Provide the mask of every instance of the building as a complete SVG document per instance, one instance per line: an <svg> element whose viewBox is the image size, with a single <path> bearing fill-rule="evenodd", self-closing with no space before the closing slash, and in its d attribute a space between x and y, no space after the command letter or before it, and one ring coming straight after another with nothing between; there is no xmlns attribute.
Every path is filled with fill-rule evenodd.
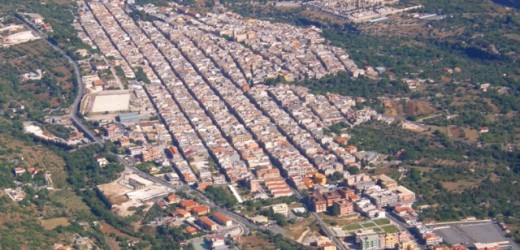
<svg viewBox="0 0 520 250"><path fill-rule="evenodd" d="M195 207L198 206L198 203L192 200L187 200L180 202L179 205L181 208L188 210L190 210Z"/></svg>
<svg viewBox="0 0 520 250"><path fill-rule="evenodd" d="M225 242L225 238L223 236L215 235L209 235L205 237L205 240L211 248L212 249L228 249L226 246Z"/></svg>
<svg viewBox="0 0 520 250"><path fill-rule="evenodd" d="M366 229L368 230L361 230L355 233L355 235L356 243L359 245L362 250L375 250L382 249L383 245L380 237L375 231L371 229Z"/></svg>
<svg viewBox="0 0 520 250"><path fill-rule="evenodd" d="M398 235L399 239L399 250L413 250L420 249L416 244L415 240L412 237L409 233L405 231L401 231Z"/></svg>
<svg viewBox="0 0 520 250"><path fill-rule="evenodd" d="M346 200L338 200L340 201L335 201L333 204L333 206L337 207L337 208L339 212L338 216L343 216L348 215L354 213L354 203Z"/></svg>
<svg viewBox="0 0 520 250"><path fill-rule="evenodd" d="M13 171L15 176L17 177L22 175L27 171L23 168L19 167L15 168Z"/></svg>
<svg viewBox="0 0 520 250"><path fill-rule="evenodd" d="M213 215L213 219L220 224L227 227L232 225L232 220L223 214L219 212L217 212Z"/></svg>
<svg viewBox="0 0 520 250"><path fill-rule="evenodd" d="M388 189L394 189L398 187L398 182L386 175L382 174L382 175L377 176L377 183L382 187Z"/></svg>
<svg viewBox="0 0 520 250"><path fill-rule="evenodd" d="M271 206L270 208L273 213L276 213L284 215L285 217L289 216L289 206L287 204L283 203L279 204L276 204Z"/></svg>
<svg viewBox="0 0 520 250"><path fill-rule="evenodd" d="M205 216L202 216L197 220L199 225L203 228L209 231L216 231L218 226L217 227L217 223Z"/></svg>
<svg viewBox="0 0 520 250"><path fill-rule="evenodd" d="M428 246L434 246L443 242L443 238L439 236L434 233L430 233L423 235L423 239L425 244ZM487 249L485 250L491 250L489 249L485 248Z"/></svg>
<svg viewBox="0 0 520 250"><path fill-rule="evenodd" d="M342 197L339 191L335 190L334 191L324 192L322 195L325 200L326 200L327 206L328 207L332 206L335 201L338 201L342 199Z"/></svg>
<svg viewBox="0 0 520 250"><path fill-rule="evenodd" d="M188 226L187 228L186 226L185 232L188 234L192 235L196 235L199 231L198 229L192 226Z"/></svg>
<svg viewBox="0 0 520 250"><path fill-rule="evenodd" d="M180 197L179 197L174 194L172 194L168 195L165 199L169 204L172 204L180 202Z"/></svg>
<svg viewBox="0 0 520 250"><path fill-rule="evenodd" d="M118 115L117 120L121 123L133 123L138 122L140 121L142 117L136 112L132 112L128 113L125 113Z"/></svg>
<svg viewBox="0 0 520 250"><path fill-rule="evenodd" d="M315 192L310 195L309 200L311 204L310 205L312 210L318 213L323 212L325 212L327 209L327 202L319 192Z"/></svg>
<svg viewBox="0 0 520 250"><path fill-rule="evenodd" d="M189 211L182 209L178 208L173 212L171 214L172 216L178 218L187 218L191 217L191 213Z"/></svg>
<svg viewBox="0 0 520 250"><path fill-rule="evenodd" d="M403 186L398 186L395 191L397 194L399 198L399 202L406 204L410 204L414 202L415 202L416 197L414 192Z"/></svg>
<svg viewBox="0 0 520 250"><path fill-rule="evenodd" d="M369 175L362 173L361 174L353 175L351 175L346 178L346 182L348 186L354 186L360 183L367 182L372 182L373 180Z"/></svg>
<svg viewBox="0 0 520 250"><path fill-rule="evenodd" d="M321 237L317 237L316 242L316 246L321 250L336 250L336 246L334 244L328 237L320 236Z"/></svg>
<svg viewBox="0 0 520 250"><path fill-rule="evenodd" d="M399 238L398 233L386 233L381 235L382 240L383 248L388 249L395 249L397 245L398 247L399 242Z"/></svg>
<svg viewBox="0 0 520 250"><path fill-rule="evenodd" d="M129 178L128 181L129 185L133 187L135 189L133 190L141 189L145 187L146 187L146 183L143 182L137 179L133 178Z"/></svg>
<svg viewBox="0 0 520 250"><path fill-rule="evenodd" d="M106 167L104 166L108 165L109 161L106 158L102 157L98 157L100 158L96 158L96 160L99 166L102 167Z"/></svg>
<svg viewBox="0 0 520 250"><path fill-rule="evenodd" d="M210 212L210 208L204 205L199 205L194 207L189 211L193 214L200 216L208 214Z"/></svg>

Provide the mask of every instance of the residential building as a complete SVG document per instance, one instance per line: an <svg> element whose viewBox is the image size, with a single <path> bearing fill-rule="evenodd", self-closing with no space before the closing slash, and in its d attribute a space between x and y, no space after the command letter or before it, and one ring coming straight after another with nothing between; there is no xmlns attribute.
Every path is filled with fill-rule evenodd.
<svg viewBox="0 0 520 250"><path fill-rule="evenodd" d="M327 202L319 192L314 192L309 196L309 200L311 204L311 209L316 212L318 213L325 212L327 209Z"/></svg>
<svg viewBox="0 0 520 250"><path fill-rule="evenodd" d="M188 210L190 210L195 207L198 206L198 203L192 200L187 200L180 202L179 205L181 208Z"/></svg>
<svg viewBox="0 0 520 250"><path fill-rule="evenodd" d="M341 200L337 201L334 201L333 206L337 207L337 208L339 212L338 216L343 216L351 214L354 212L354 203L346 200Z"/></svg>
<svg viewBox="0 0 520 250"><path fill-rule="evenodd" d="M191 213L200 216L205 215L209 213L210 212L210 208L204 205L197 205L199 206L192 207L190 210Z"/></svg>
<svg viewBox="0 0 520 250"><path fill-rule="evenodd" d="M232 220L223 214L219 212L217 212L213 215L213 219L220 224L227 227L232 225Z"/></svg>
<svg viewBox="0 0 520 250"><path fill-rule="evenodd" d="M216 231L218 226L217 227L217 223L205 216L202 216L197 220L199 225L206 230L211 231Z"/></svg>
<svg viewBox="0 0 520 250"><path fill-rule="evenodd" d="M356 242L360 247L363 250L378 250L383 248L383 246L382 241L378 233L371 229L367 229L365 230L361 230L355 233L355 236Z"/></svg>

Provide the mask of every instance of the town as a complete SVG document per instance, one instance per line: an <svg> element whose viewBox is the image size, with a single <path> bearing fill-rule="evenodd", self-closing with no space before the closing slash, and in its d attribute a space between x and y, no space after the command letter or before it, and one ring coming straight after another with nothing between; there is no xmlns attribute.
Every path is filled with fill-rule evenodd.
<svg viewBox="0 0 520 250"><path fill-rule="evenodd" d="M198 249L235 249L231 242L250 235L250 230L262 230L287 234L292 226L314 221L318 228L307 227L291 239L306 246L328 250L360 249L365 250L390 249L518 249L501 234L506 228L495 229L494 221L470 219L454 224L427 224L421 221L421 208L414 205L417 198L414 192L398 182L409 170L400 167L400 160L375 151L367 151L348 143L352 138L349 129L364 123L400 124L401 129L421 132L427 129L419 122L398 121L393 117L385 116L369 106L364 98L331 93L317 94L292 82L349 72L354 85L359 78L377 79L384 68L356 64L344 49L330 45L321 35L322 29L313 26L305 28L244 17L230 11L201 14L174 3L162 8L150 4L139 6L121 1L78 1L79 16L73 24L81 41L100 53L89 54L86 50L78 51L81 79L85 92L79 105L79 114L96 127L94 131L101 141L113 143L119 152L117 158L127 166L117 180L95 187L105 204L118 216L127 217L158 207L167 212L146 223L150 226L166 226L181 229L193 238L188 243ZM348 1L344 6L334 1L310 1L304 5L356 20L378 18L385 13L400 10L385 6L397 1ZM95 140L66 116L47 117L48 123L65 124L71 134L62 139L33 121L24 123L24 132L42 139L73 146ZM43 178L41 188L52 188L52 181L42 169L13 168L14 177L29 176L25 179ZM15 187L3 190L14 201L21 201L26 196L21 187L28 184L17 182ZM373 173L375 164L399 168L400 177ZM217 193L231 197L237 203L231 206L211 198ZM99 155L93 155L101 168L116 162ZM481 230L492 230L494 235L485 238ZM42 75L40 71L27 73L27 78ZM406 84L415 86L416 82L409 80Z"/></svg>

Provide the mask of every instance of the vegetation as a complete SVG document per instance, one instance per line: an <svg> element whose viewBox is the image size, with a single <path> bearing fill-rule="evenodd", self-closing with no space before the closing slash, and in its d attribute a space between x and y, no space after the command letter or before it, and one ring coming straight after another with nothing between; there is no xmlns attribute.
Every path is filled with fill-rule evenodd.
<svg viewBox="0 0 520 250"><path fill-rule="evenodd" d="M71 57L75 58L77 49L84 49L91 50L91 47L86 45L76 36L77 32L72 25L77 8L74 1L60 1L54 0L43 2L35 0L26 0L22 1L10 0L4 0L0 9L0 13L13 17L17 13L37 13L41 14L45 22L50 24L53 28L53 32L47 32L50 41L56 45L64 49Z"/></svg>
<svg viewBox="0 0 520 250"><path fill-rule="evenodd" d="M136 76L136 80L139 81L149 84L151 83L151 82L147 76L146 74L140 66L138 69L137 67L137 70L135 74Z"/></svg>
<svg viewBox="0 0 520 250"><path fill-rule="evenodd" d="M221 205L227 208L233 208L237 203L237 201L235 197L223 187L210 186L205 189L206 196L217 204Z"/></svg>
<svg viewBox="0 0 520 250"><path fill-rule="evenodd" d="M372 99L385 95L401 95L409 93L408 87L402 83L395 81L382 80L374 82L364 78L358 79L352 79L348 72L342 72L335 75L329 75L319 79L310 79L295 83L307 87L317 93L323 94L329 92L333 92L349 96L359 96Z"/></svg>
<svg viewBox="0 0 520 250"><path fill-rule="evenodd" d="M76 92L76 85L71 82L75 80L72 73L72 68L68 61L58 53L54 53L52 48L42 41L33 41L28 43L7 48L0 49L0 58L7 61L0 65L0 101L0 107L3 112L3 116L10 119L28 119L43 121L43 116L47 114L49 108L63 108L68 106L72 101ZM22 81L20 75L30 72L36 72L39 68L44 74L41 80L34 80ZM33 58L30 60L26 60L27 57Z"/></svg>
<svg viewBox="0 0 520 250"><path fill-rule="evenodd" d="M94 187L100 184L107 183L117 178L119 173L124 170L123 166L117 163L112 162L103 167L99 166L95 158L96 155L108 154L110 152L105 152L100 146L90 146L74 152L60 152L66 163L66 168L68 172L68 181L73 187L77 188Z"/></svg>

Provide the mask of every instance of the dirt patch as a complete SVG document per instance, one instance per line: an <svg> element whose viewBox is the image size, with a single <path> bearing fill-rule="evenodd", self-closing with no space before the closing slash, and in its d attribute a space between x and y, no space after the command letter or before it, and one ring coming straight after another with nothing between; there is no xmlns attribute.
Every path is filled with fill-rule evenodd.
<svg viewBox="0 0 520 250"><path fill-rule="evenodd" d="M132 240L139 240L127 234L126 234L115 228L109 224L103 221L102 223L101 221L101 230L104 234L108 235L112 233L113 233L118 236L123 237L125 237Z"/></svg>
<svg viewBox="0 0 520 250"><path fill-rule="evenodd" d="M480 137L480 133L476 130L474 129L464 128L463 131L464 129L465 138L469 141L473 143L478 141Z"/></svg>
<svg viewBox="0 0 520 250"><path fill-rule="evenodd" d="M249 236L243 237L238 241L238 243L241 247L241 249L248 250L253 250L272 249L276 249L276 247L274 244L259 236L253 235Z"/></svg>
<svg viewBox="0 0 520 250"><path fill-rule="evenodd" d="M478 186L478 182L474 181L460 180L462 181L450 182L442 182L442 184L443 188L451 192L462 192L464 189L471 188Z"/></svg>
<svg viewBox="0 0 520 250"><path fill-rule="evenodd" d="M286 228L285 227L286 233L286 235L290 237L294 240L296 240L314 223L314 219L308 218L309 219L304 219L300 221L298 221L294 224L290 225Z"/></svg>
<svg viewBox="0 0 520 250"><path fill-rule="evenodd" d="M357 213L351 216L338 217L334 216L330 216L326 214L322 213L318 215L327 223L331 225L337 224L335 225L342 227L343 227L350 224L361 221L359 214L357 214Z"/></svg>
<svg viewBox="0 0 520 250"><path fill-rule="evenodd" d="M415 116L419 116L430 115L436 112L436 110L428 101L420 100L411 100L407 102L407 107L406 111L407 115Z"/></svg>
<svg viewBox="0 0 520 250"><path fill-rule="evenodd" d="M484 98L484 102L492 109L493 113L500 113L500 109L488 98Z"/></svg>
<svg viewBox="0 0 520 250"><path fill-rule="evenodd" d="M52 230L58 227L58 226L62 226L65 227L70 225L68 218L64 217L57 217L59 218L54 218L45 220L41 220L41 223L44 229L47 230Z"/></svg>

